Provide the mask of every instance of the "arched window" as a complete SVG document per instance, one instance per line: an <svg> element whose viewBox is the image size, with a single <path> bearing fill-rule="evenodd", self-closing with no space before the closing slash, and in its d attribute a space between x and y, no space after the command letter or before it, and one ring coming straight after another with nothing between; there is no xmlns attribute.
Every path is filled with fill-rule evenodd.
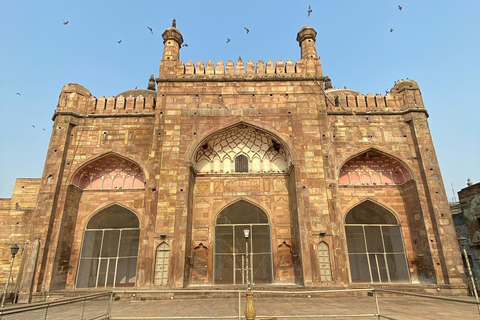
<svg viewBox="0 0 480 320"><path fill-rule="evenodd" d="M170 253L170 248L167 243L163 242L157 247L156 253L155 274L154 285L166 285L168 278L169 263Z"/></svg>
<svg viewBox="0 0 480 320"><path fill-rule="evenodd" d="M76 288L95 287L111 287L134 286L135 282L137 260L140 228L139 230L139 221L137 217L134 213L127 209L118 205L113 205L95 214L90 220L84 232L81 254L78 268Z"/></svg>
<svg viewBox="0 0 480 320"><path fill-rule="evenodd" d="M215 284L246 284L246 272L248 272L250 283L270 283L273 281L272 276L272 266L271 247L270 226L265 212L258 207L246 201L241 200L225 208L217 217L215 229L214 277ZM244 230L249 230L249 237L246 241L244 234ZM248 257L246 254L246 246L248 242ZM247 260L248 258L248 271L247 268Z"/></svg>
<svg viewBox="0 0 480 320"><path fill-rule="evenodd" d="M320 242L317 249L318 253L319 264L320 270L320 275L321 281L332 281L332 277L330 263L329 248L328 244L324 242Z"/></svg>
<svg viewBox="0 0 480 320"><path fill-rule="evenodd" d="M389 211L383 207L371 201L366 201L353 208L347 213L345 221L345 226L350 268L351 278L353 282L379 282L383 283L398 282L407 282L410 280L401 231L395 216Z"/></svg>
<svg viewBox="0 0 480 320"><path fill-rule="evenodd" d="M248 164L249 160L248 159L245 155L238 155L235 159L235 172L248 172Z"/></svg>

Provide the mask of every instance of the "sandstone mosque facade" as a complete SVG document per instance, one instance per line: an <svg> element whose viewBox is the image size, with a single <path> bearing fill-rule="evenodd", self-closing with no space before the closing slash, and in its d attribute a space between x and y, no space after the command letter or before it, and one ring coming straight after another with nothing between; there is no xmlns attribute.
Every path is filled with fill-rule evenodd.
<svg viewBox="0 0 480 320"><path fill-rule="evenodd" d="M316 31L305 25L297 35L301 56L298 61L198 62L181 62L179 54L183 38L178 29L174 25L163 33L164 47L158 75L150 78L147 89L133 89L114 96L96 98L80 84L67 84L61 90L43 174L40 179L18 179L11 199L0 199L3 243L19 242L21 249L14 263L14 283L20 294L60 290L75 290L99 288L143 289L245 286L247 271L254 286L293 286L321 288L350 288L380 286L419 290L441 290L453 294L465 292L465 275L450 212L419 86L414 80L400 80L384 95L363 94L353 90L333 88L330 79L323 74L316 47ZM5 281L10 259L9 245L2 249L2 276ZM244 230L250 230L249 239L245 239Z"/></svg>

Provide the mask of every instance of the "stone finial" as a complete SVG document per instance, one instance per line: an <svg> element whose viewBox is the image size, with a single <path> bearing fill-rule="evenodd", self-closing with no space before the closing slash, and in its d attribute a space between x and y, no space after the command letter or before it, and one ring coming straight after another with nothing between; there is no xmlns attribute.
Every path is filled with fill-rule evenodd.
<svg viewBox="0 0 480 320"><path fill-rule="evenodd" d="M332 87L332 83L330 78L328 78L328 75L325 81L325 89L331 89Z"/></svg>
<svg viewBox="0 0 480 320"><path fill-rule="evenodd" d="M154 76L152 73L148 82L148 85L147 89L150 90L155 91L155 81Z"/></svg>
<svg viewBox="0 0 480 320"><path fill-rule="evenodd" d="M469 178L467 180L467 186L472 186L473 184L472 180Z"/></svg>

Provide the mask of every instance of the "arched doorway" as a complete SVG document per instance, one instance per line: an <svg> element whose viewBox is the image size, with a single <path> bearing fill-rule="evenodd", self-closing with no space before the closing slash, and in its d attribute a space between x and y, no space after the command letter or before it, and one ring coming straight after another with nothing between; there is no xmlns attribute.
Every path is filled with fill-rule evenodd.
<svg viewBox="0 0 480 320"><path fill-rule="evenodd" d="M244 200L240 200L225 208L218 216L216 221L215 232L214 273L214 280L216 284L246 284L246 272L248 272L251 284L271 283L273 278L271 250L271 246L270 227L266 213L258 207ZM246 246L247 242L244 235L244 229L249 230L248 247L248 257L246 256ZM248 258L248 271L246 267L247 263L246 258Z"/></svg>
<svg viewBox="0 0 480 320"><path fill-rule="evenodd" d="M168 244L164 242L157 246L156 252L155 273L154 284L158 286L167 285L170 255L170 248Z"/></svg>
<svg viewBox="0 0 480 320"><path fill-rule="evenodd" d="M139 230L139 220L133 212L119 205L113 205L95 214L88 223L83 238L82 247L78 269L76 285L77 288L91 287L121 287L128 286L133 287L135 283L140 228Z"/></svg>
<svg viewBox="0 0 480 320"><path fill-rule="evenodd" d="M398 282L409 282L410 280L401 231L395 216L387 209L371 201L365 201L350 210L346 215L345 224L346 235L350 267L351 280L354 282L385 283Z"/></svg>

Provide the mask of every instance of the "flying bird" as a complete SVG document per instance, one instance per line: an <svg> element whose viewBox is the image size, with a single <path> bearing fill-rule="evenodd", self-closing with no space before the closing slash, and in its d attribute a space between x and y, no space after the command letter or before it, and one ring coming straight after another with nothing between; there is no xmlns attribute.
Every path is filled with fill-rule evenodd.
<svg viewBox="0 0 480 320"><path fill-rule="evenodd" d="M249 29L245 27L243 28L245 29L247 34L249 33Z"/></svg>
<svg viewBox="0 0 480 320"><path fill-rule="evenodd" d="M43 128L42 127L43 131L47 131L45 130L47 129Z"/></svg>
<svg viewBox="0 0 480 320"><path fill-rule="evenodd" d="M309 17L312 11L310 4L307 11L308 13L308 17Z"/></svg>
<svg viewBox="0 0 480 320"><path fill-rule="evenodd" d="M398 5L398 9L401 10L404 8L400 5Z"/></svg>
<svg viewBox="0 0 480 320"><path fill-rule="evenodd" d="M21 93L18 92L15 94L21 96Z"/></svg>
<svg viewBox="0 0 480 320"><path fill-rule="evenodd" d="M182 47L188 47L188 44L184 43L186 44L182 44Z"/></svg>
<svg viewBox="0 0 480 320"><path fill-rule="evenodd" d="M69 22L70 21L66 21L64 19L62 24L65 25L67 25Z"/></svg>
<svg viewBox="0 0 480 320"><path fill-rule="evenodd" d="M31 127L35 128L35 125L31 125Z"/></svg>
<svg viewBox="0 0 480 320"><path fill-rule="evenodd" d="M228 43L232 40L230 38L227 38L226 43Z"/></svg>
<svg viewBox="0 0 480 320"><path fill-rule="evenodd" d="M153 33L153 29L150 27L148 25L147 27L150 31L152 35Z"/></svg>
<svg viewBox="0 0 480 320"><path fill-rule="evenodd" d="M394 30L393 28L390 28L390 29L391 34Z"/></svg>
<svg viewBox="0 0 480 320"><path fill-rule="evenodd" d="M120 40L116 42L119 44L121 44L122 40Z"/></svg>

